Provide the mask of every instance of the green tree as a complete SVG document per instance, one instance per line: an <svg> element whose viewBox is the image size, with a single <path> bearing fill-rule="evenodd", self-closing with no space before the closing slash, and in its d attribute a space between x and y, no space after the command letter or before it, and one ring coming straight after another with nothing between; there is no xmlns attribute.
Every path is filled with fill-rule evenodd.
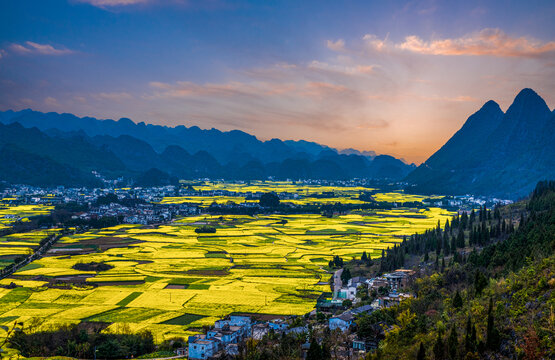
<svg viewBox="0 0 555 360"><path fill-rule="evenodd" d="M361 261L367 262L368 258L366 251L363 251L361 258Z"/></svg>
<svg viewBox="0 0 555 360"><path fill-rule="evenodd" d="M458 290L457 290L455 295L453 299L453 307L457 308L461 308L463 304L463 300Z"/></svg>
<svg viewBox="0 0 555 360"><path fill-rule="evenodd" d="M420 342L419 350L418 351L417 356L417 360L425 360L426 358L426 351L424 346L422 342Z"/></svg>
<svg viewBox="0 0 555 360"><path fill-rule="evenodd" d="M306 359L309 360L321 360L323 355L321 346L318 344L315 338L314 337L311 341L309 349L307 353L307 355Z"/></svg>
<svg viewBox="0 0 555 360"><path fill-rule="evenodd" d="M455 325L453 325L450 332L447 343L447 349L449 356L449 358L454 360L457 356L458 344L458 337L456 332Z"/></svg>
<svg viewBox="0 0 555 360"><path fill-rule="evenodd" d="M486 339L486 347L491 350L498 350L500 343L500 335L498 330L495 326L494 322L493 309L493 300L494 299L490 298L488 310L487 322Z"/></svg>
<svg viewBox="0 0 555 360"><path fill-rule="evenodd" d="M434 345L433 350L435 360L441 360L445 359L445 346L442 338L442 334L441 331L438 331L436 341Z"/></svg>
<svg viewBox="0 0 555 360"><path fill-rule="evenodd" d="M279 198L275 193L271 192L269 193L264 193L260 198L259 202L260 206L270 208L274 208L279 206L280 202Z"/></svg>
<svg viewBox="0 0 555 360"><path fill-rule="evenodd" d="M341 274L341 279L343 283L347 283L350 278L351 280L351 273L349 269L348 268L344 268L342 273Z"/></svg>
<svg viewBox="0 0 555 360"><path fill-rule="evenodd" d="M474 285L476 293L477 296L481 295L481 294L483 290L488 284L488 280L484 274L481 271L477 270L475 274Z"/></svg>

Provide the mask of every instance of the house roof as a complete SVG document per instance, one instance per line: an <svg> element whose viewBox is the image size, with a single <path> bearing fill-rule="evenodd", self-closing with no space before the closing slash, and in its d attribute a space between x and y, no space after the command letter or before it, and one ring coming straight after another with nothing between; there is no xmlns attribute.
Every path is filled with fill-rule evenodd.
<svg viewBox="0 0 555 360"><path fill-rule="evenodd" d="M373 311L373 307L370 305L363 305L365 306L358 307L352 310L351 309L351 313L356 315L359 314L370 311Z"/></svg>

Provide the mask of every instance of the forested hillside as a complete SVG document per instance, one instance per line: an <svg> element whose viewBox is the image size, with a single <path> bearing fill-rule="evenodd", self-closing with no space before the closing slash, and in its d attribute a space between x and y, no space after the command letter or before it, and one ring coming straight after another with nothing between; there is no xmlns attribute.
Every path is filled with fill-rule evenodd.
<svg viewBox="0 0 555 360"><path fill-rule="evenodd" d="M420 235L414 235L386 253L381 265L384 271L403 265L406 258L420 255L432 270L430 274L418 278L412 287L417 298L403 302L398 306L375 312L358 320L358 333L360 337L370 336L378 323L387 329L385 338L376 352L368 355L368 359L552 359L555 355L555 182L542 182L537 185L529 200L490 211L484 208L480 211L455 217L451 223Z"/></svg>

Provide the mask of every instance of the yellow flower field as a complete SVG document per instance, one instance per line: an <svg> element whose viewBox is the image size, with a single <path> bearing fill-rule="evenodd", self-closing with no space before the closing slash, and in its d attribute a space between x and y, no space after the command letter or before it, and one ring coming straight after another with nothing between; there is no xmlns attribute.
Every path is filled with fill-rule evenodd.
<svg viewBox="0 0 555 360"><path fill-rule="evenodd" d="M13 281L22 286L14 289L0 289L0 326L18 319L26 321L33 317L43 318L50 325L81 321L99 321L112 323L108 329L116 331L118 326L128 326L133 330L146 329L153 331L158 342L173 336L187 336L220 317L233 313L253 313L282 315L303 314L312 310L319 295L324 291L330 291L327 263L336 254L347 260L360 256L364 250L373 257L379 256L382 250L402 240L402 236L435 227L439 219L443 223L452 214L440 208L418 209L398 208L390 211L366 211L328 218L318 214L249 216L217 216L203 215L183 218L164 226L149 228L138 225L124 225L64 237L51 249L51 253L27 266L1 284ZM73 266L80 262L104 262L114 267L106 271L100 272L74 270ZM193 230L201 224L210 224L218 228L215 234L198 234ZM311 188L282 184L276 188L292 191L315 191ZM251 185L252 191L267 191L263 184ZM353 191L334 188L325 191ZM411 195L407 201L416 201ZM221 184L212 184L217 189Z"/></svg>

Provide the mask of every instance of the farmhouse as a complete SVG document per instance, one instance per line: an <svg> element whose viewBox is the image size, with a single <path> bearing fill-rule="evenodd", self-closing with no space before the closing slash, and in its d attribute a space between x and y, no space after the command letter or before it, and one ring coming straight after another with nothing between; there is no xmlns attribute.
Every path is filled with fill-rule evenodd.
<svg viewBox="0 0 555 360"><path fill-rule="evenodd" d="M230 355L234 355L238 354L238 348L237 344L246 338L251 336L251 318L243 316L231 316L230 319L216 321L214 328L208 331L206 335L197 335L189 337L189 359L206 359L215 356L217 352L222 351Z"/></svg>
<svg viewBox="0 0 555 360"><path fill-rule="evenodd" d="M269 327L275 331L281 331L286 330L289 326L289 324L285 321L282 319L273 319L275 320L271 320L268 324Z"/></svg>
<svg viewBox="0 0 555 360"><path fill-rule="evenodd" d="M415 273L413 270L398 269L394 272L386 274L384 276L388 283L390 288L394 290L405 288L409 283L412 279Z"/></svg>
<svg viewBox="0 0 555 360"><path fill-rule="evenodd" d="M352 324L354 319L354 318L353 314L349 311L347 311L340 315L335 317L330 318L328 323L329 325L329 329L332 330L339 329L343 332L347 331Z"/></svg>

